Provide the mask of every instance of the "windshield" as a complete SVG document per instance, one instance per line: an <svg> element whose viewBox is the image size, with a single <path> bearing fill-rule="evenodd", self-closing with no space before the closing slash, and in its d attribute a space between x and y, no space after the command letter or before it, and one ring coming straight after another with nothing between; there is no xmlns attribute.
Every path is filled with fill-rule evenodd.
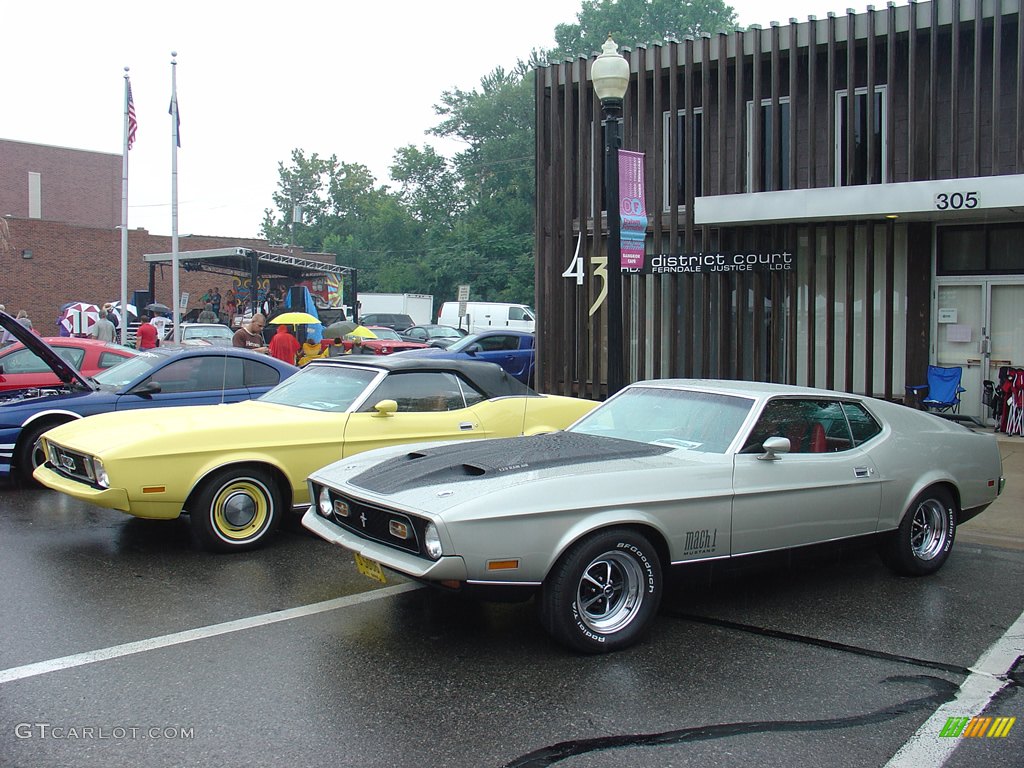
<svg viewBox="0 0 1024 768"><path fill-rule="evenodd" d="M115 390L147 374L154 368L167 358L164 356L146 352L142 352L137 355L98 373L90 378L104 390Z"/></svg>
<svg viewBox="0 0 1024 768"><path fill-rule="evenodd" d="M401 338L397 332L390 328L376 327L369 328L377 339L392 340L401 340Z"/></svg>
<svg viewBox="0 0 1024 768"><path fill-rule="evenodd" d="M426 327L425 330L428 338L460 338L461 336L457 330L451 327L439 326L435 326L433 327Z"/></svg>
<svg viewBox="0 0 1024 768"><path fill-rule="evenodd" d="M450 345L447 349L450 352L461 352L463 351L473 344L477 343L480 336L480 334L471 334L462 338Z"/></svg>
<svg viewBox="0 0 1024 768"><path fill-rule="evenodd" d="M336 365L311 365L303 369L260 397L260 401L330 412L343 412L349 409L363 394L371 383L382 373L378 370Z"/></svg>
<svg viewBox="0 0 1024 768"><path fill-rule="evenodd" d="M207 338L220 338L233 339L233 332L225 326L216 325L206 326L194 326L182 325L182 339Z"/></svg>
<svg viewBox="0 0 1024 768"><path fill-rule="evenodd" d="M569 431L710 453L725 453L752 408L753 400L741 397L712 393L650 387L632 387L593 411L571 427Z"/></svg>

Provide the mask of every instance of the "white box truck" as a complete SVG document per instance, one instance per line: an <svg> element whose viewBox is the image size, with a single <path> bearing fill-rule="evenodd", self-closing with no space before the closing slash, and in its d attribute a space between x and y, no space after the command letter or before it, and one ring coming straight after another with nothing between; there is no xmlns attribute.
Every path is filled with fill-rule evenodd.
<svg viewBox="0 0 1024 768"><path fill-rule="evenodd" d="M357 298L360 304L359 312L360 316L386 313L407 315L412 318L415 324L429 324L433 322L433 296L422 294L390 293L359 293Z"/></svg>
<svg viewBox="0 0 1024 768"><path fill-rule="evenodd" d="M496 328L507 328L531 332L535 332L535 313L530 307L524 304L495 302L466 302L465 316L459 317L459 301L449 301L442 305L438 318L438 324L467 329L471 334Z"/></svg>

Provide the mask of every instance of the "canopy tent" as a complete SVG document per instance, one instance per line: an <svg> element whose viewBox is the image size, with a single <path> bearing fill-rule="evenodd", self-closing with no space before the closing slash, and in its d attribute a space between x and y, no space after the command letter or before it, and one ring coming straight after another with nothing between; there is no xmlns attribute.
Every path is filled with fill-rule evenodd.
<svg viewBox="0 0 1024 768"><path fill-rule="evenodd" d="M230 276L248 276L251 280L251 285L258 285L260 277L285 277L296 283L321 275L347 276L352 285L352 295L356 295L356 270L350 267L298 257L293 255L262 251L246 247L229 247L178 252L178 261L183 270L193 272L205 272ZM173 253L144 254L144 259L152 271L159 264L172 264Z"/></svg>

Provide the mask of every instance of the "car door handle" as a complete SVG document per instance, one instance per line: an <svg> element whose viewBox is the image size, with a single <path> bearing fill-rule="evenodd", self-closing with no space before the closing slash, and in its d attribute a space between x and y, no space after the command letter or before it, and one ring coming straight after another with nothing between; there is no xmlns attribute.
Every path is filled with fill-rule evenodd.
<svg viewBox="0 0 1024 768"><path fill-rule="evenodd" d="M459 429L463 431L467 431L471 430L475 428L474 424L469 422L461 422L459 425Z"/></svg>
<svg viewBox="0 0 1024 768"><path fill-rule="evenodd" d="M872 468L866 467L855 467L854 470L855 477L860 478L868 478L873 472Z"/></svg>

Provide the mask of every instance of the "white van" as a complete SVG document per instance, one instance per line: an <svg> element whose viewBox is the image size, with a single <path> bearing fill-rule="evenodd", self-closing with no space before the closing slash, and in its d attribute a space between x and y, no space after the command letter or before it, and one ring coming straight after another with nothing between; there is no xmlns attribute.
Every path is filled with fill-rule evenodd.
<svg viewBox="0 0 1024 768"><path fill-rule="evenodd" d="M531 332L535 332L535 315L533 310L525 304L494 302L466 302L466 316L459 318L459 301L450 301L443 304L438 315L438 324L467 329L471 334L495 328L507 328Z"/></svg>

